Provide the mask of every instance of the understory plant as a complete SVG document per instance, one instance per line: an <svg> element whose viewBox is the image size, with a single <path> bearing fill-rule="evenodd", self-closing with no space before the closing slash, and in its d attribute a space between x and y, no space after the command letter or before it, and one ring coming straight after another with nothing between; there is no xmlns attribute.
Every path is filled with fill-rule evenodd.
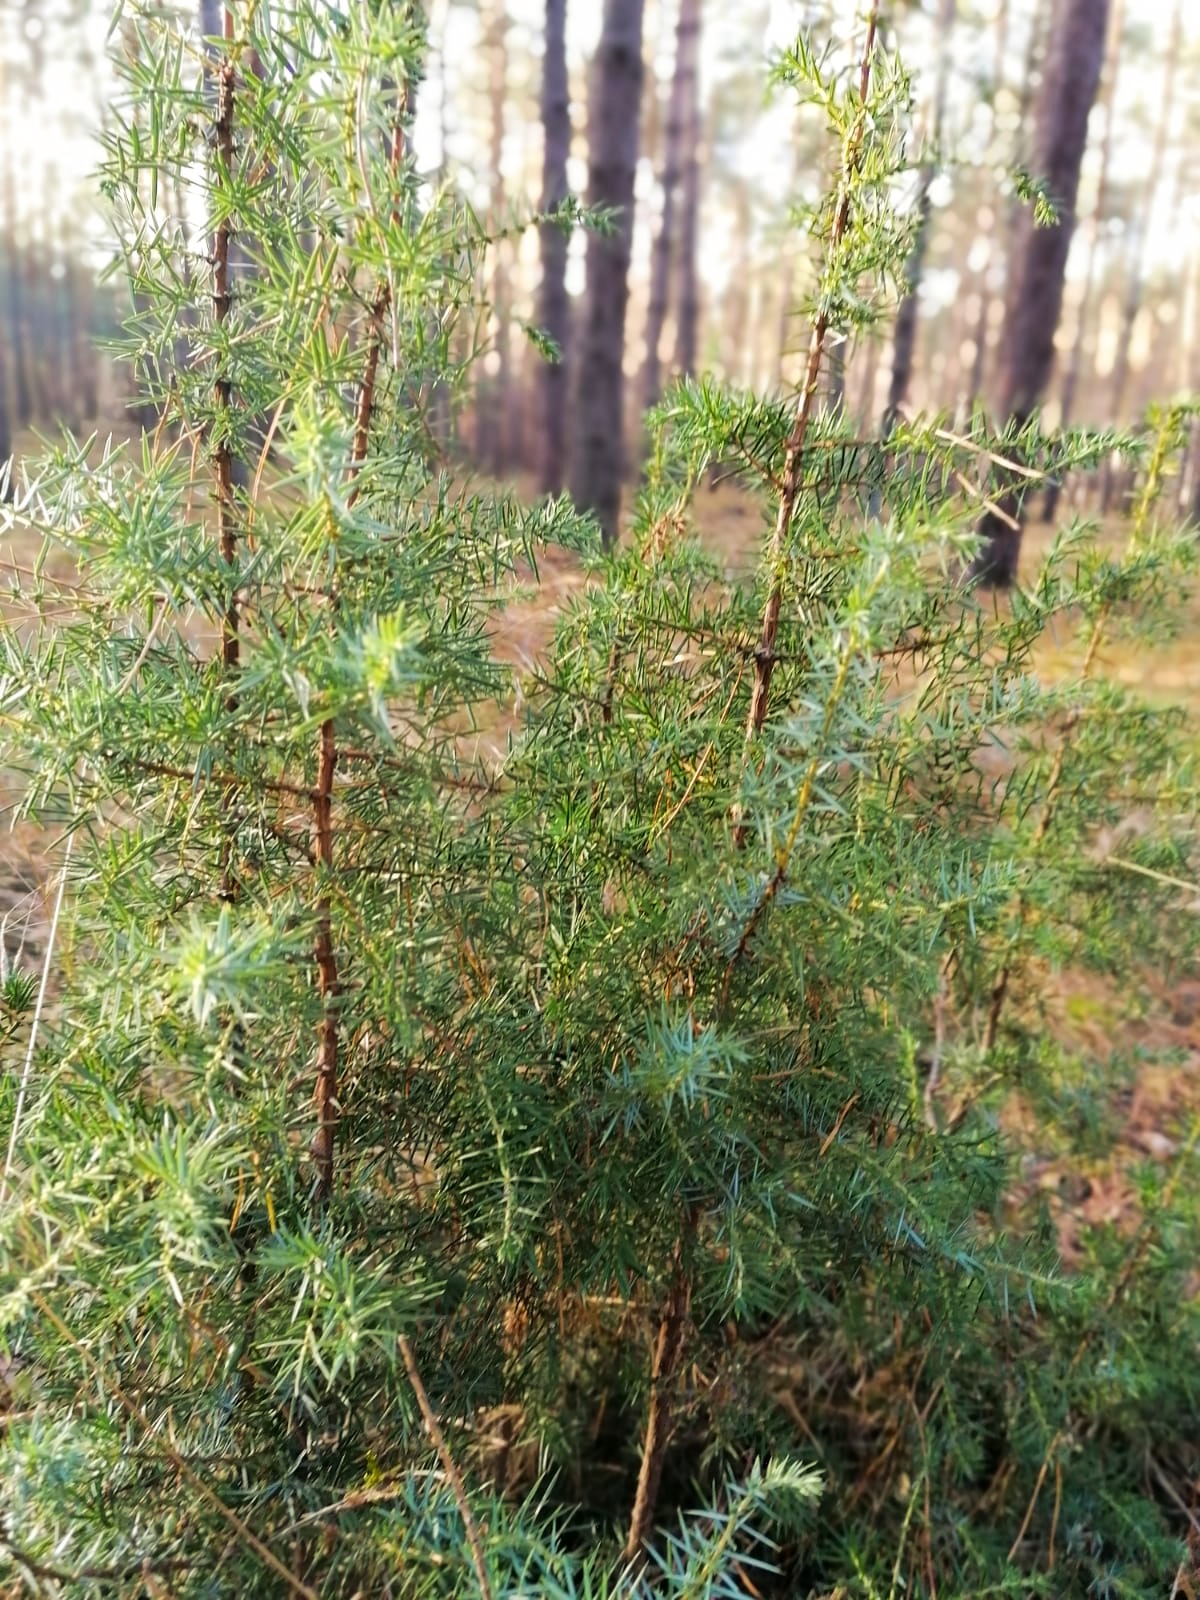
<svg viewBox="0 0 1200 1600"><path fill-rule="evenodd" d="M871 19L852 69L801 40L776 74L830 129L828 197L803 220L814 250L810 362L798 394L763 399L688 381L664 399L627 539L612 556L571 505L471 487L447 450L464 315L486 239L466 205L420 180L408 139L425 29L414 7L231 6L222 39L198 40L164 8L127 12L125 85L102 176L133 297L127 351L160 424L131 447L66 439L26 475L10 518L45 535L3 631L2 758L21 783L21 812L54 832L64 891L36 1010L6 1029L0 1307L7 1406L0 1422L0 1576L11 1593L225 1595L1125 1595L1186 1594L1200 1439L1194 1130L1138 1169L1131 1216L1091 1227L1067 1271L1049 1210L1023 1187L1023 1126L1080 1164L1115 1144L1119 1063L1074 1057L1043 1016L1061 974L1087 972L1119 999L1196 968L1197 734L1180 712L1148 706L1102 676L1104 645L1127 630L1162 642L1195 557L1162 508L1191 413L1167 406L1127 448L1142 466L1138 504L1116 537L1072 524L1010 603L974 595L961 581L991 469L1017 462L1030 481L1102 460L1113 438L901 422L878 444L817 402L829 341L868 331L894 301L914 228L901 206L910 87ZM548 548L572 550L589 572L517 698L493 636ZM694 532L694 494L715 461L738 478L769 529L759 572L731 583ZM1047 640L1081 634L1077 668L1045 671Z"/></svg>

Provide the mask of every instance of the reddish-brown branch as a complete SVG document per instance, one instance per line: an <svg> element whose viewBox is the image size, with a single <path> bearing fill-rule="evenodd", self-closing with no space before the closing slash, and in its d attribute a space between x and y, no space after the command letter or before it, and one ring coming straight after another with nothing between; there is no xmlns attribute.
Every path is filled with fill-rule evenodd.
<svg viewBox="0 0 1200 1600"><path fill-rule="evenodd" d="M815 403L826 340L831 325L826 310L820 310L813 325L804 381L795 422L787 444L776 519L769 549L771 584L763 619L746 733L747 744L761 733L767 716L782 598L782 558L801 486L801 468ZM841 244L850 220L853 180L860 163L867 116L866 103L878 24L878 0L874 1L869 18L861 63L859 87L860 108L845 145L840 190L833 221L827 257L832 261ZM745 823L739 819L734 832L738 845L745 843Z"/></svg>
<svg viewBox="0 0 1200 1600"><path fill-rule="evenodd" d="M220 558L228 573L221 627L221 660L226 678L232 682L239 665L239 634L236 509L234 496L233 457L229 434L232 404L232 385L222 362L214 383L215 435L213 463L216 511L216 537ZM233 39L233 13L227 6L224 15L225 55L217 71L217 98L213 141L220 185L227 185L232 177L234 158L235 68L229 47ZM213 279L212 296L215 326L219 329L226 324L231 306L230 261L233 227L227 212L216 226L213 243ZM234 792L231 787L225 794L226 827L221 849L220 892L223 900L233 899L233 820ZM231 685L225 707L232 712L237 700Z"/></svg>
<svg viewBox="0 0 1200 1600"><path fill-rule="evenodd" d="M237 542L233 482L233 459L228 433L232 396L230 380L222 369L214 384L218 436L214 453L218 544L221 558L231 570L236 564ZM235 71L233 60L227 55L218 72L218 95L214 137L215 150L221 177L227 185L232 175L234 156ZM216 228L213 251L213 290L214 322L219 329L226 323L231 306L230 257L233 228L226 214ZM228 673L237 670L239 651L236 579L231 571L222 629L222 661ZM225 11L225 40L232 40L232 13Z"/></svg>
<svg viewBox="0 0 1200 1600"><path fill-rule="evenodd" d="M314 850L318 871L324 878L317 907L317 926L313 954L322 1006L314 1094L318 1122L310 1150L317 1170L319 1201L325 1202L332 1192L335 1172L336 1131L340 1116L339 1091L340 1036L338 1011L341 983L332 923L332 906L328 880L334 868L333 788L338 756L334 719L326 718L320 728L316 787L312 794ZM371 314L371 324L357 404L351 450L351 473L357 476L367 456L376 406L382 343L382 320L391 302L390 288L386 282L379 285ZM393 179L397 179L404 156L403 124L407 102L406 96L398 109L389 145L389 163ZM331 613L336 612L337 592L332 582L326 594ZM357 501L361 485L355 482L347 499L351 509ZM392 218L398 217L398 205L393 203Z"/></svg>
<svg viewBox="0 0 1200 1600"><path fill-rule="evenodd" d="M683 1352L691 1297L691 1280L684 1262L682 1245L677 1249L675 1271L660 1318L651 1371L651 1393L637 1487L625 1549L625 1556L631 1563L638 1560L650 1534L658 1499L666 1453L673 1430L675 1384ZM689 1241L696 1228L697 1216L692 1211L686 1220L684 1235Z"/></svg>
<svg viewBox="0 0 1200 1600"><path fill-rule="evenodd" d="M438 1455L461 1515L481 1600L492 1600L492 1592L480 1530L469 1501L464 1480L450 1449L421 1377L410 1340L402 1334L398 1341L399 1350L426 1429Z"/></svg>
<svg viewBox="0 0 1200 1600"><path fill-rule="evenodd" d="M339 1035L336 1009L341 988L332 932L331 906L327 888L323 887L318 909L318 921L314 952L322 1010L315 1087L317 1126L312 1149L322 1199L328 1198L333 1182L335 1137L339 1111L338 1101ZM321 725L317 782L313 797L313 827L317 872L329 874L333 867L333 837L332 798L337 752L333 719L328 719Z"/></svg>

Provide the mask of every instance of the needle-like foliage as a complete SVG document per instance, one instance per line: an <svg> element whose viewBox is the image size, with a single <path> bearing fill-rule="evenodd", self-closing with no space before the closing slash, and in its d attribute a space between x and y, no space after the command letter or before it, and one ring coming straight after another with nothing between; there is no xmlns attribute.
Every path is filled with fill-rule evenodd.
<svg viewBox="0 0 1200 1600"><path fill-rule="evenodd" d="M1113 440L900 423L877 445L806 397L751 398L688 381L664 398L629 537L611 557L572 506L463 487L445 436L483 234L451 189L432 193L416 175L406 131L424 45L415 8L235 5L223 40L198 41L162 8L127 14L125 84L102 176L134 300L127 345L161 425L132 448L66 440L35 469L12 512L47 542L0 642L4 762L21 777L23 811L69 842L65 902L35 1032L28 980L0 993L8 1149L0 1230L0 1330L5 1341L0 1580L43 1594L508 1596L1162 1594L1185 1558L1200 1435L1194 1136L1140 1172L1134 1223L1088 1230L1073 1273L1020 1182L1020 1128L1081 1163L1115 1136L1098 1071L1039 1020L1057 972L1091 970L1126 994L1197 959L1196 730L1102 678L1102 643L1127 626L1162 637L1195 555L1162 511L1187 413L1169 408L1135 441L1145 489L1118 542L1073 525L1002 610L961 587L989 469L1015 455L1030 478L1102 459ZM829 339L868 330L902 277L912 225L892 204L905 159L908 77L874 34L850 76L802 42L778 72L829 123L838 179L813 219L815 371ZM518 699L492 648L496 618L551 546L591 567ZM760 574L727 582L693 533L693 494L719 462L777 531ZM1083 668L1046 675L1046 638L1083 628Z"/></svg>

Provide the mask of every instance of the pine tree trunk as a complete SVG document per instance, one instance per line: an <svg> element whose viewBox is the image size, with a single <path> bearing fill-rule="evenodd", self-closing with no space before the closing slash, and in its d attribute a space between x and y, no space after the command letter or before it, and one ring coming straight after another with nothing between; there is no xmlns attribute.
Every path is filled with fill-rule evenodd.
<svg viewBox="0 0 1200 1600"><path fill-rule="evenodd" d="M589 205L615 208L614 230L607 237L593 232L588 238L586 307L577 378L577 447L572 477L574 498L581 508L596 512L606 546L611 547L617 538L624 458L623 425L623 363L642 85L643 81L642 38L644 0L605 0L602 31L594 65L589 97Z"/></svg>
<svg viewBox="0 0 1200 1600"><path fill-rule="evenodd" d="M643 408L647 411L657 403L661 392L660 346L666 321L675 245L675 216L683 174L686 147L694 118L692 107L695 91L700 22L700 0L680 0L676 37L674 69L667 122L660 221L653 248L646 330L646 353L643 374Z"/></svg>
<svg viewBox="0 0 1200 1600"><path fill-rule="evenodd" d="M723 364L728 381L740 387L748 382L748 361L751 338L752 241L751 198L745 181L739 178L731 180L732 229L738 244L723 309L725 326L722 347L727 353Z"/></svg>
<svg viewBox="0 0 1200 1600"><path fill-rule="evenodd" d="M1144 286L1146 242L1157 196L1174 102L1178 60L1181 52L1183 11L1182 0L1176 0L1166 58L1162 94L1147 178L1140 188L1141 204L1131 220L1126 292L1124 301L1108 411L1110 422L1118 425L1123 418L1130 371L1130 357L1134 327L1141 307ZM1115 484L1114 461L1111 455L1104 465L1101 492L1101 511L1107 514L1113 501Z"/></svg>
<svg viewBox="0 0 1200 1600"><path fill-rule="evenodd" d="M491 304L495 331L496 372L486 391L486 404L489 414L486 432L489 448L483 462L497 477L507 468L506 450L511 369L510 244L501 238L492 246ZM491 228L496 231L503 227L506 195L502 168L508 68L507 36L509 27L504 0L494 0L488 30L490 134Z"/></svg>
<svg viewBox="0 0 1200 1600"><path fill-rule="evenodd" d="M5 253L3 265L7 302L6 308L8 324L5 341L11 364L14 423L18 429L32 420L33 392L28 341L28 332L18 239L19 230L14 163L16 159L16 138L7 139L8 153L3 158L3 212L0 218ZM15 99L2 62L0 60L0 100L5 104L11 134L16 120Z"/></svg>
<svg viewBox="0 0 1200 1600"><path fill-rule="evenodd" d="M13 439L8 379L8 353L6 340L0 338L0 504L11 497L11 481L6 469L6 464L12 455Z"/></svg>
<svg viewBox="0 0 1200 1600"><path fill-rule="evenodd" d="M1044 394L1054 362L1054 342L1062 305L1065 269L1074 228L1079 178L1087 137L1088 120L1098 88L1108 24L1109 0L1060 0L1038 106L1036 170L1044 177L1059 214L1056 226L1035 227L1030 209L1023 212L1013 250L1014 274L1006 318L1001 391L1001 412L1020 428L1032 417ZM988 585L1007 586L1015 579L1019 556L1022 495L1014 482L1002 487L1000 506L1003 516L987 511L978 529L985 543L972 568L972 575Z"/></svg>
<svg viewBox="0 0 1200 1600"><path fill-rule="evenodd" d="M698 66L700 50L700 0L681 0L681 4L690 8L694 21L694 35L691 52L692 65L686 85L682 194L678 258L678 302L675 368L679 375L688 376L696 370L700 305L697 262L701 176L700 151L702 122Z"/></svg>
<svg viewBox="0 0 1200 1600"><path fill-rule="evenodd" d="M1070 339L1068 363L1062 384L1060 426L1066 428L1072 418L1081 375L1091 309L1098 273L1102 229L1107 211L1115 119L1114 110L1120 69L1124 14L1124 0L1113 0L1110 28L1110 65L1104 90L1105 128L1095 206L1090 220L1087 264L1077 312L1074 337ZM1056 515L1062 487L1060 480L1053 480L1047 489L1043 509L1044 520L1051 523Z"/></svg>
<svg viewBox="0 0 1200 1600"><path fill-rule="evenodd" d="M993 310L998 298L989 265L979 276L981 297L971 377L967 396L966 410L969 415L981 399L987 377ZM1017 129L1010 154L1009 166L1023 159L1023 131L1029 119L1034 74L1041 54L1048 11L1048 0L1039 0L1032 20L1020 86ZM997 19L994 87L990 133L994 136L996 128L995 96L1004 83L1011 17L1009 0L1002 0ZM997 186L993 184L985 207L996 219L1003 210ZM1007 236L1011 241L1019 221L1019 209L1009 207ZM1010 262L1006 262L1005 293L1011 277ZM997 225L994 221L990 232L995 235Z"/></svg>
<svg viewBox="0 0 1200 1600"><path fill-rule="evenodd" d="M541 281L538 306L538 325L554 341L562 354L558 363L544 363L540 373L540 408L541 412L539 477L543 492L558 494L565 480L568 394L570 311L565 279L569 239L560 227L544 223L540 231ZM541 105L544 136L542 210L551 212L567 198L571 124L565 38L566 0L546 0L545 33Z"/></svg>
<svg viewBox="0 0 1200 1600"><path fill-rule="evenodd" d="M918 177L917 209L918 221L913 247L906 265L904 294L897 313L893 342L893 361L884 425L885 436L892 427L907 397L913 370L919 314L920 295L928 246L932 207L931 196L943 131L953 32L958 0L942 0L938 23L938 56L932 120L932 156L923 162Z"/></svg>

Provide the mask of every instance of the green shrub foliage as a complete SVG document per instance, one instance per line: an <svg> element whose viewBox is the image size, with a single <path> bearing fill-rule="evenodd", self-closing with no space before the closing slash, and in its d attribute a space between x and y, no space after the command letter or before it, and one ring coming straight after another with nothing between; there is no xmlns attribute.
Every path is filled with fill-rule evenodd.
<svg viewBox="0 0 1200 1600"><path fill-rule="evenodd" d="M103 182L133 296L126 348L161 425L131 448L65 439L21 486L12 518L46 535L2 637L4 761L20 777L22 810L56 837L66 890L36 1031L29 980L5 979L3 1108L10 1139L0 1231L6 1408L0 1440L0 1571L11 1593L467 1595L1157 1596L1188 1569L1200 1435L1194 1135L1138 1170L1135 1221L1086 1229L1070 1272L1023 1176L1013 1105L1047 1151L1085 1170L1119 1135L1118 1080L1140 1064L1075 1056L1046 1022L1044 996L1063 968L1097 973L1118 1001L1196 962L1196 730L1104 680L1102 646L1125 629L1163 638L1196 550L1170 523L1171 480L1187 410L1156 412L1144 440L901 423L877 446L821 407L685 382L665 398L628 538L611 559L571 505L466 488L448 453L485 237L467 205L419 179L406 136L424 46L422 18L404 5L234 7L231 39L199 41L163 8L129 14ZM833 337L885 315L912 240L901 192L909 85L880 41L869 84L802 42L778 75L829 123L834 181L805 221L817 263L811 320ZM1116 539L1072 524L1009 604L963 591L972 522L996 462L1052 473L1095 462L1118 441L1140 464L1140 498ZM793 474L791 513L756 575L728 582L693 533L693 500L717 462L773 524ZM546 553L567 550L589 569L517 700L493 628ZM764 726L745 731L769 597L781 600ZM1063 679L1040 672L1046 638L1082 629L1087 663Z"/></svg>

